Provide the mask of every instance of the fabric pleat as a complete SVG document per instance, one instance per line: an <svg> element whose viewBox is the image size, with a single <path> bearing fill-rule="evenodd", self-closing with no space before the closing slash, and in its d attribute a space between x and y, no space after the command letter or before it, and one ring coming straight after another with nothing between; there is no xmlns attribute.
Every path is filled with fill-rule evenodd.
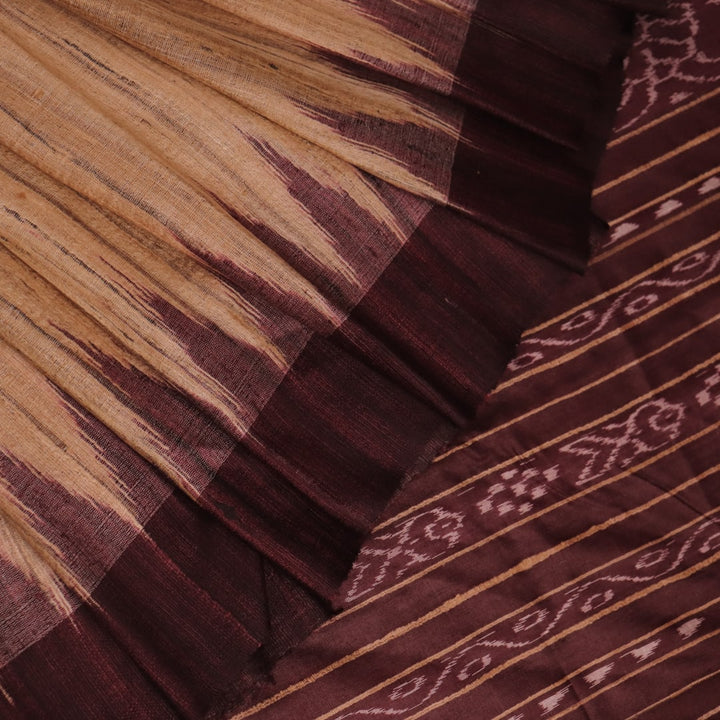
<svg viewBox="0 0 720 720"><path fill-rule="evenodd" d="M332 612L336 593L366 536L395 490L422 468L472 418L511 357L521 334L554 290L590 257L591 185L612 118L635 9L660 9L659 3L588 0L284 0L8 0L0 5L0 442L0 714L9 720L222 718L245 699L276 661Z"/></svg>

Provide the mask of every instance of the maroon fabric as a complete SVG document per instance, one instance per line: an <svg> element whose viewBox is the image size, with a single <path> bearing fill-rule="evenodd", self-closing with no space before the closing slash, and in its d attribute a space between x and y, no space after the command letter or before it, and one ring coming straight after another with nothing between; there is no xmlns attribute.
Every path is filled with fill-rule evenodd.
<svg viewBox="0 0 720 720"><path fill-rule="evenodd" d="M709 719L720 716L720 606L718 602L718 508L720 504L720 317L718 207L720 185L717 126L720 53L715 2L671 2L667 17L639 19L615 132L596 183L594 206L611 228L595 235L595 254L586 276L569 282L541 323L527 331L509 368L468 429L399 495L362 551L338 602L346 608L275 668L275 683L235 717L310 720L379 718L451 720L557 718Z"/></svg>
<svg viewBox="0 0 720 720"><path fill-rule="evenodd" d="M0 715L9 720L83 720L87 718L221 718L249 700L278 660L333 611L333 601L365 537L395 491L467 425L513 355L521 334L572 271L583 267L589 254L590 187L619 87L619 61L628 41L633 12L605 3L577 0L564 9L549 0L531 11L519 0L505 11L470 2L470 28L453 81L445 89L366 59L355 59L357 78L378 77L400 91L411 82L425 87L416 94L452 108L464 118L451 167L432 170L447 175L447 188L435 188L434 205L407 192L399 181L358 174L411 230L381 273L350 292L335 272L322 273L288 241L217 195L211 206L246 228L317 285L344 319L335 326L302 299L274 288L221 257L200 253L169 220L165 229L179 237L187 250L245 295L280 347L296 350L286 374L246 351L212 322L192 322L167 301L155 295L145 298L158 324L167 324L192 351L189 358L244 398L255 412L247 430L197 397L189 401L188 423L199 428L194 443L176 440L172 457L194 481L179 488L128 438L107 427L67 388L67 404L108 465L125 470L136 494L160 498L134 538L116 558L97 560L91 542L78 553L102 578L68 616L0 668ZM262 157L287 179L289 192L344 251L357 242L359 267L387 252L388 228L263 144ZM137 394L148 406L156 390L148 380L86 344L114 392L130 403ZM181 389L162 380L167 406L147 409L154 428L175 441L177 428L166 413L186 403ZM417 609L402 603L366 626L373 634L412 618ZM486 578L503 571L503 541L491 546ZM413 171L424 162L422 149L407 146L401 154ZM456 590L430 580L432 601L451 600ZM388 25L415 28L400 3ZM453 536L452 517L439 515L438 537ZM572 527L557 519L550 538L559 542ZM58 535L75 506L69 505L53 519ZM355 643L366 631L355 624L342 642ZM524 529L516 541L532 545L533 533ZM458 567L474 569L477 559L467 556ZM373 678L373 662L362 665L364 677ZM65 170L46 166L46 172L64 177ZM17 478L25 470L6 460ZM506 600L494 598L488 606L500 608Z"/></svg>

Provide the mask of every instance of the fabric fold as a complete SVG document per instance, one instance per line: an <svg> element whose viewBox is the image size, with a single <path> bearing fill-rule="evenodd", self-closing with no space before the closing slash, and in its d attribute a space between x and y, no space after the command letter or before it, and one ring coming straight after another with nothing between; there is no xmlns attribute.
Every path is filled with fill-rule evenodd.
<svg viewBox="0 0 720 720"><path fill-rule="evenodd" d="M587 48L595 36L605 54L592 60L590 69L514 33L519 22L495 17L496 26L482 19L482 6L472 12L441 10L432 3L418 2L411 8L393 2L390 9L363 2L351 11L341 2L302 6L307 14L348 12L347 26L367 33L352 42L389 43L388 36L398 39L397 54L405 60L391 67L372 62L347 39L319 46L326 28L323 22L282 35L290 11L261 10L252 4L214 3L213 8L193 0L170 2L99 3L94 0L62 0L62 4L140 49L221 92L240 104L368 173L427 200L463 211L488 227L578 268L586 257L569 257L573 245L582 246L591 216L584 214L585 226L565 217L569 207L587 207L588 169L598 158L587 158L588 135L594 135L594 111L607 103L606 75L629 40L626 16L607 6L587 0L572 11L553 8L556 14L564 12L565 23L547 35L563 45L566 37L580 37ZM429 53L440 76L444 65L456 67L451 82L421 82L410 69L425 65ZM418 40L430 21L435 27L431 49ZM543 219L526 229L518 219L535 216ZM173 42L160 44L156 37L163 26ZM531 174L544 167L541 185ZM516 185L527 177L527 187ZM573 226L579 234L567 236ZM465 50L455 59L457 47Z"/></svg>
<svg viewBox="0 0 720 720"><path fill-rule="evenodd" d="M336 593L368 533L392 495L469 422L512 356L517 342L550 294L589 258L590 188L619 88L621 54L628 44L633 12L593 0L514 0L502 8L480 0L234 2L190 0L12 0L0 7L0 417L9 429L0 442L0 715L15 720L219 718L247 699L275 662L332 611Z"/></svg>

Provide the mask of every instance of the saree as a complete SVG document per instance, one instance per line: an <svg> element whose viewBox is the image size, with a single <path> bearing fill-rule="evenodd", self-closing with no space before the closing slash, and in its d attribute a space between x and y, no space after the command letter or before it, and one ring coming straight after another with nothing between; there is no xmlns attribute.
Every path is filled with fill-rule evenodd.
<svg viewBox="0 0 720 720"><path fill-rule="evenodd" d="M610 221L610 231L601 235L585 276L573 278L525 333L514 359L467 429L394 499L360 554L342 592L344 609L277 666L263 693L235 720L483 719L569 719L708 720L720 717L720 610L718 510L720 503L720 214L720 148L717 125L720 109L720 6L706 0L669 3L666 15L639 17L615 127L595 183L593 206Z"/></svg>
<svg viewBox="0 0 720 720"><path fill-rule="evenodd" d="M0 199L0 414L3 430L0 440L0 713L3 718L220 718L247 702L277 660L332 612L355 555L391 496L471 420L545 300L590 257L591 186L615 107L635 8L660 9L660 2L613 3L596 0L515 0L501 6L481 0L239 2L235 0L10 0L0 5Z"/></svg>

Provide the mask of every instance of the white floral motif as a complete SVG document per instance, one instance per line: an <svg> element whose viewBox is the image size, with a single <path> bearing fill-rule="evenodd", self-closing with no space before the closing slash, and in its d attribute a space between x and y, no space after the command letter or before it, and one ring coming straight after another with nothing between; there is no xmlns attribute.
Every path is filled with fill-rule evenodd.
<svg viewBox="0 0 720 720"><path fill-rule="evenodd" d="M720 58L708 54L704 47L706 42L713 42L712 19L701 23L698 16L704 8L698 2L669 2L669 14L665 17L639 17L638 22L638 33L635 43L635 50L623 91L619 126L615 130L621 132L634 126L657 105L663 106L663 95L673 104L678 104L692 98L703 85L711 85L720 79ZM715 3L711 0L705 3L706 8Z"/></svg>
<svg viewBox="0 0 720 720"><path fill-rule="evenodd" d="M573 454L586 458L586 464L577 479L577 484L582 485L597 479L614 467L625 468L639 455L656 450L679 437L681 426L685 416L685 406L678 403L671 403L661 397L640 405L624 422L606 424L561 447L561 452Z"/></svg>
<svg viewBox="0 0 720 720"><path fill-rule="evenodd" d="M565 687L555 693L547 698L539 702L539 704L543 714L547 714L558 708L562 700L567 694L569 692L569 688Z"/></svg>
<svg viewBox="0 0 720 720"><path fill-rule="evenodd" d="M720 179L716 176L712 176L704 182L698 190L698 194L703 195L708 194L713 191L720 188Z"/></svg>
<svg viewBox="0 0 720 720"><path fill-rule="evenodd" d="M697 631L703 622L705 618L693 618L683 623L677 630L678 634L685 640L693 636Z"/></svg>
<svg viewBox="0 0 720 720"><path fill-rule="evenodd" d="M427 563L444 554L458 544L465 519L464 513L453 512L441 507L437 507L409 518L388 532L373 537L371 542L363 548L354 566L350 577L346 585L345 598L346 603L355 602L361 597L370 593L390 575L395 579L400 579L414 566Z"/></svg>
<svg viewBox="0 0 720 720"><path fill-rule="evenodd" d="M560 468L556 465L541 471L533 467L522 470L514 468L502 473L502 482L496 483L489 487L485 497L475 504L481 514L486 514L494 510L501 516L514 512L524 515L533 510L536 502L547 494L549 484L557 479Z"/></svg>
<svg viewBox="0 0 720 720"><path fill-rule="evenodd" d="M651 551L645 554L639 558L635 566L635 570L643 570L663 562L669 554L670 550L667 548L662 548L657 550Z"/></svg>
<svg viewBox="0 0 720 720"><path fill-rule="evenodd" d="M637 662L643 662L649 659L654 654L661 642L661 639L656 639L632 650L627 654L632 656Z"/></svg>
<svg viewBox="0 0 720 720"><path fill-rule="evenodd" d="M720 364L715 366L713 373L704 379L704 389L695 395L698 402L701 406L713 404L720 407Z"/></svg>
<svg viewBox="0 0 720 720"><path fill-rule="evenodd" d="M583 677L592 689L603 683L611 672L614 667L614 663L611 662L598 668Z"/></svg>
<svg viewBox="0 0 720 720"><path fill-rule="evenodd" d="M528 350L516 359L524 358L521 365L522 369L537 364L538 359L545 359L544 354L529 350L530 346L561 347L568 347L576 345L598 335L615 321L621 323L659 304L673 295L675 291L689 287L717 274L720 263L720 251L699 250L681 259L661 271L655 276L640 281L615 298L606 309L596 308L587 309L563 322L559 329L561 333L524 338L521 348Z"/></svg>
<svg viewBox="0 0 720 720"><path fill-rule="evenodd" d="M636 230L640 228L636 223L628 222L624 222L614 227L611 237L611 241L614 242L626 236Z"/></svg>
<svg viewBox="0 0 720 720"><path fill-rule="evenodd" d="M560 624L571 625L578 620L577 613L596 613L634 592L638 585L654 582L688 564L693 553L701 552L708 543L708 533L716 533L719 524L714 520L707 520L696 527L683 539L675 538L660 545L653 554L664 559L661 567L653 567L654 572L646 575L632 574L638 563L635 558L630 558L625 572L622 565L612 574L600 575L566 590L555 602L551 611L527 614L519 619L510 620L488 633L469 641L466 645L423 667L421 671L376 695L366 704L333 717L333 720L372 718L401 719L469 684L518 650L535 645L558 631ZM592 689L606 683L613 672L616 677L628 671L655 655L661 643L670 642L673 636L686 640L697 632L704 618L692 618L666 631L665 637L656 637L586 674L584 678ZM529 717L546 717L569 699L570 686L563 686L551 695L532 703L535 710ZM516 714L517 719L526 717L526 710ZM524 639L517 635L528 634Z"/></svg>
<svg viewBox="0 0 720 720"><path fill-rule="evenodd" d="M676 199L669 199L661 204L655 211L655 217L658 218L664 217L670 214L683 206L682 202Z"/></svg>

